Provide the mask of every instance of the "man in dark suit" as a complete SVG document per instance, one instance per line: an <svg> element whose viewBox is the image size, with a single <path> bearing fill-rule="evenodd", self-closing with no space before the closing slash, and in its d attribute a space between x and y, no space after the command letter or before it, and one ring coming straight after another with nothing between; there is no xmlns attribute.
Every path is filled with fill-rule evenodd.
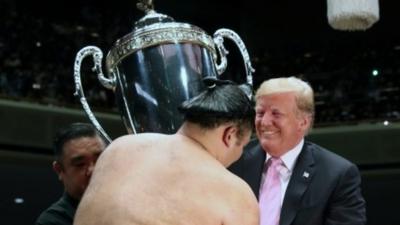
<svg viewBox="0 0 400 225"><path fill-rule="evenodd" d="M90 180L93 169L98 157L106 147L106 143L93 125L84 123L73 123L66 127L59 130L55 136L54 145L54 154L53 169L57 174L60 180L64 185L65 191L61 198L40 214L34 225L72 225L76 209L83 194Z"/></svg>
<svg viewBox="0 0 400 225"><path fill-rule="evenodd" d="M261 220L261 225L271 224L279 225L364 225L366 221L365 202L361 194L360 184L361 180L359 172L356 166L347 160L315 144L304 140L304 137L312 126L314 111L314 104L313 89L305 82L295 77L270 79L264 82L256 92L256 112L255 125L258 139L250 142L239 161L230 167L230 170L245 180L251 187L259 201Z"/></svg>

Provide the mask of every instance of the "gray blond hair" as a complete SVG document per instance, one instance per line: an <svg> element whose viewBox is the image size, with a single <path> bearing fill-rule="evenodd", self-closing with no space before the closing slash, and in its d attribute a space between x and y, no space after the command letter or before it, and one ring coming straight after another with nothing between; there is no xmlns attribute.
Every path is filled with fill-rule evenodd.
<svg viewBox="0 0 400 225"><path fill-rule="evenodd" d="M314 93L312 87L306 82L298 78L291 76L293 77L287 77L275 78L267 80L262 83L258 89L256 93L256 99L260 96L265 95L277 93L290 92L294 92L296 97L296 101L297 107L301 112L305 113L311 117L311 122L310 127L312 127L312 123L314 118L315 109L314 102Z"/></svg>

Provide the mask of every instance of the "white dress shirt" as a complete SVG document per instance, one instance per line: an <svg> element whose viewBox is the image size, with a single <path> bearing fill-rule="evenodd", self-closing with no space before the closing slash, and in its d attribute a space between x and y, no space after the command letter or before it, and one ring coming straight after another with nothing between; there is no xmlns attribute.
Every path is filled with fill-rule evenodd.
<svg viewBox="0 0 400 225"><path fill-rule="evenodd" d="M281 206L283 203L283 201L287 187L291 177L292 173L293 170L298 157L304 144L304 139L302 139L294 148L290 150L280 157L283 163L279 169L279 172L281 184ZM264 169L262 176L260 187L261 188L266 176L267 169ZM271 156L267 152L266 156L266 160L264 164L265 166Z"/></svg>

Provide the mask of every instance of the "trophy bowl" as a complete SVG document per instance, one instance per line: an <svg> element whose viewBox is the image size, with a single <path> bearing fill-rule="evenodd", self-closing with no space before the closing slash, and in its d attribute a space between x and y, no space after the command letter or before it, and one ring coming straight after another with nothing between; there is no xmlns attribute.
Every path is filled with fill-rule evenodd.
<svg viewBox="0 0 400 225"><path fill-rule="evenodd" d="M223 73L227 66L226 54L228 53L223 44L224 38L229 38L237 45L242 54L245 63L247 84L252 85L252 69L248 53L243 42L236 33L228 29L219 29L214 33L214 37L210 36L200 28L191 24L175 22L172 18L154 11L152 1L147 0L138 3L138 8L145 11L146 15L136 22L132 32L117 40L107 55L105 60L107 76L105 76L102 69L103 53L97 46L88 46L81 49L76 56L74 68L75 94L79 98L85 112L91 121L104 137L109 141L112 141L94 116L85 97L81 80L81 63L85 57L92 56L94 63L93 70L97 73L99 81L105 88L112 89L115 93L116 100L121 117L128 133L155 132L169 134L176 132L182 123L183 119L177 108L183 102L197 95L205 89L202 78L209 77L216 77Z"/></svg>

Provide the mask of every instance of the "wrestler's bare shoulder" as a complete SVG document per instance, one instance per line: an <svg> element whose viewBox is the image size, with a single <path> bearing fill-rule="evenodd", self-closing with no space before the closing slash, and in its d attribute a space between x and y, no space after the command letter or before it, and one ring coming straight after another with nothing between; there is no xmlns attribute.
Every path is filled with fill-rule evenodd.
<svg viewBox="0 0 400 225"><path fill-rule="evenodd" d="M117 224L195 224L214 225L218 224L235 225L258 225L258 207L257 202L249 187L246 183L223 167L221 163L192 140L180 135L143 134L126 136L116 139L100 157L90 183L77 214L80 221L91 221L91 224L100 224L99 220L108 225ZM144 202L148 205L158 207L143 207ZM137 223L128 221L142 221ZM136 202L142 204L131 204Z"/></svg>
<svg viewBox="0 0 400 225"><path fill-rule="evenodd" d="M101 155L97 163L98 164L97 168L103 168L108 167L113 168L113 171L120 169L125 171L128 166L130 169L145 168L149 169L149 167L156 169L160 167L165 167L167 164L174 163L175 167L168 167L170 171L174 170L180 173L183 167L189 167L191 171L209 164L214 164L205 167L221 166L200 145L184 135L175 134L169 135L154 133L142 133L142 134L122 136L111 143ZM156 173L160 175L167 170L162 170Z"/></svg>
<svg viewBox="0 0 400 225"><path fill-rule="evenodd" d="M162 143L167 143L173 140L173 135L169 135L156 133L140 133L142 134L129 135L125 135L118 138L113 141L106 149L103 153L101 157L105 157L109 155L113 155L117 153L120 154L125 154L129 152L129 154L134 154L134 151L140 151L146 149L148 152L148 149L154 149L158 147Z"/></svg>
<svg viewBox="0 0 400 225"><path fill-rule="evenodd" d="M138 146L136 147L144 146L142 147L149 146L153 146L162 140L165 141L172 138L173 136L174 135L169 135L157 133L139 133L141 134L129 135L125 135L118 138L113 141L110 145L110 149L117 148L126 148L126 146Z"/></svg>
<svg viewBox="0 0 400 225"><path fill-rule="evenodd" d="M177 145L181 144L184 145L188 142L188 138L182 135L174 134L169 135L165 134L155 133L143 133L139 134L133 135L128 135L122 136L113 141L108 147L108 149L119 149L117 150L126 149L130 149L127 147L137 147L137 150L145 148L154 148L160 146L168 147L168 144L172 144Z"/></svg>
<svg viewBox="0 0 400 225"><path fill-rule="evenodd" d="M231 201L230 206L230 212L225 219L225 224L234 224L259 225L259 212L258 203L256 198L253 192L248 184L244 181L235 175L228 171L230 175L228 179L230 184L230 186L225 186L225 192Z"/></svg>
<svg viewBox="0 0 400 225"><path fill-rule="evenodd" d="M227 170L225 170L223 176L224 176L225 184L225 185L230 187L228 190L231 192L232 196L236 196L237 197L241 196L245 196L253 200L257 201L249 185L243 180L239 177ZM240 194L238 196L238 193L242 193Z"/></svg>

